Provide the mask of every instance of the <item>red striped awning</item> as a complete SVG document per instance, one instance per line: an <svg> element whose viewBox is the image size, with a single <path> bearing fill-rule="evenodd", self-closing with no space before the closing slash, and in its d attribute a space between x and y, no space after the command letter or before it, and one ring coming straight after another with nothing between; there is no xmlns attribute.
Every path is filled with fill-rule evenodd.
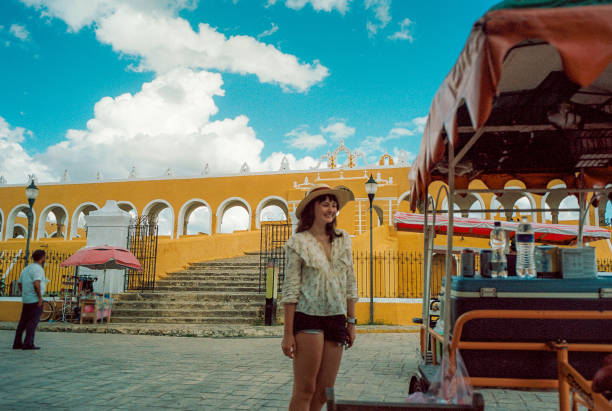
<svg viewBox="0 0 612 411"><path fill-rule="evenodd" d="M561 244L571 244L577 240L578 232L578 226L574 225L531 223L537 242ZM453 234L471 237L488 238L494 227L494 220L486 220L474 218L455 217ZM424 215L411 213L397 212L394 216L394 225L398 231L417 232L424 232ZM611 238L611 232L603 228L591 226L584 226L584 241L589 242ZM448 215L436 215L436 232L440 234L446 234L448 227ZM502 221L502 228L512 237L518 228L519 223ZM428 216L429 224L433 223L433 216Z"/></svg>

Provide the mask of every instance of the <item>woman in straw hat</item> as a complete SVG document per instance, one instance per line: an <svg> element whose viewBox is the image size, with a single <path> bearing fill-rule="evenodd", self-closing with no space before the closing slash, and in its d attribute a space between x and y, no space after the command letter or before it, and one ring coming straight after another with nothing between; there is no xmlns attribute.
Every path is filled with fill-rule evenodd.
<svg viewBox="0 0 612 411"><path fill-rule="evenodd" d="M293 390L289 410L320 410L326 401L325 388L334 386L341 359L343 346L351 347L355 340L355 303L358 298L356 282L353 267L350 237L347 232L336 228L336 218L338 211L353 197L349 191L341 188L333 189L326 185L318 185L309 191L296 210L296 215L299 220L297 231L287 242L285 248L286 255L285 276L281 301L284 306L285 321L282 348L284 354L293 359L294 377Z"/></svg>

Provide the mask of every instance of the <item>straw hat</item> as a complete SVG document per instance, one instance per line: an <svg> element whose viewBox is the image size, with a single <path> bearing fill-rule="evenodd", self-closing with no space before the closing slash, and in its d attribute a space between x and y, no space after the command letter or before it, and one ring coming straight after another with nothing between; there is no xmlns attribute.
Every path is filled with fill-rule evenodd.
<svg viewBox="0 0 612 411"><path fill-rule="evenodd" d="M348 189L341 187L331 188L330 186L323 184L316 185L306 193L305 197L299 204L295 212L297 219L301 218L302 212L308 204L318 197L328 195L332 195L336 197L338 201L338 211L349 201L354 200L354 196Z"/></svg>

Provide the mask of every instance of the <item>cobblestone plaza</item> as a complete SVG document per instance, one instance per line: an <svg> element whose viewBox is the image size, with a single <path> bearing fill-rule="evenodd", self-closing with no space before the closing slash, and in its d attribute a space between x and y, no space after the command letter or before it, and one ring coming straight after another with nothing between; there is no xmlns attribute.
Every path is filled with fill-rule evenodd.
<svg viewBox="0 0 612 411"><path fill-rule="evenodd" d="M41 332L37 334L37 344L43 347L38 351L12 351L13 331L0 331L0 371L5 377L0 394L0 408L9 410L24 409L188 409L209 410L232 409L269 410L286 409L291 390L292 374L290 360L282 356L279 337L253 338L197 338L127 335ZM417 363L417 335L412 333L359 333L356 345L345 353L336 385L337 396L342 399L356 398L374 400L403 401L407 395L407 380ZM558 408L556 393L503 390L482 390L487 410L554 410Z"/></svg>

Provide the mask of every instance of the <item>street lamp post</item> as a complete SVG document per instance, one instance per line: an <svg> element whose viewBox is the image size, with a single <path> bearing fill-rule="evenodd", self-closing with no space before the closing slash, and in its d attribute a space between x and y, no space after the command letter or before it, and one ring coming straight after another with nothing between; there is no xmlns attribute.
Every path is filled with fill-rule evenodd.
<svg viewBox="0 0 612 411"><path fill-rule="evenodd" d="M374 320L374 301L373 272L373 206L373 200L375 196L377 189L377 183L371 175L369 179L365 184L366 191L368 195L370 207L370 324L373 324Z"/></svg>
<svg viewBox="0 0 612 411"><path fill-rule="evenodd" d="M36 199L38 195L39 190L34 181L34 179L32 179L30 184L26 188L26 196L28 200L29 205L29 209L27 209L28 228L26 244L25 259L27 265L29 258L29 250L30 244L31 234L33 227L33 206Z"/></svg>

